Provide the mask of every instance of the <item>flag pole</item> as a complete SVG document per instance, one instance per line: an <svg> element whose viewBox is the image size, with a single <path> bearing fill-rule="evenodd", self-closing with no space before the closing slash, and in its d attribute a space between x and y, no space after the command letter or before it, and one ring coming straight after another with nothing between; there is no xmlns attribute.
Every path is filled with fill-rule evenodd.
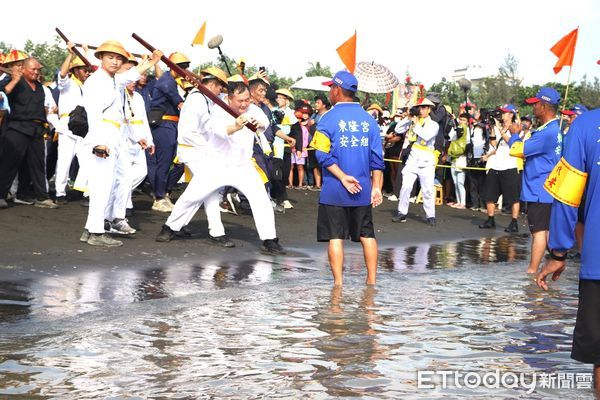
<svg viewBox="0 0 600 400"><path fill-rule="evenodd" d="M565 93L565 99L564 97L561 113L561 116L559 126L559 131L562 131L562 127L564 118L562 117L563 113L562 113L565 109L568 98L570 84L571 78L572 69L572 65L570 66L569 67L569 71L566 88Z"/></svg>

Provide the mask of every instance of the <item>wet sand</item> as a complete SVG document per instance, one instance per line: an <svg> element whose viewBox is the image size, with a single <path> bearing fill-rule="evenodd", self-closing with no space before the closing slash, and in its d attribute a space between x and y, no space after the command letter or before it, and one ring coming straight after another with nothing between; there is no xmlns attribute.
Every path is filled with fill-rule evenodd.
<svg viewBox="0 0 600 400"><path fill-rule="evenodd" d="M14 205L5 210L0 210L0 270L5 277L14 276L23 277L50 268L55 275L75 269L94 270L108 267L150 263L183 258L198 258L204 261L245 259L258 253L261 242L256 233L253 218L249 215L238 216L222 213L222 217L227 233L236 244L234 249L225 249L208 242L208 231L204 210L200 210L189 225L193 235L187 238L178 238L169 243L157 243L154 239L169 214L151 211L151 198L144 193L134 195L135 212L129 223L139 231L135 235L123 238L124 246L117 248L98 248L79 242L88 210L75 200L55 210L38 209L32 206ZM398 203L385 200L383 204L374 210L374 222L380 247L415 243L447 241L503 235L503 230L510 220L509 215L496 215L497 230L480 230L477 226L485 217L484 213L467 210L458 210L445 206L436 206L438 224L435 228L425 225L422 205L411 204L407 223L397 224L390 222ZM319 193L302 190L289 190L289 196L294 208L283 214L276 214L276 225L281 244L293 254L298 253L305 256L307 251L322 255L327 245L316 242L316 215ZM525 220L520 219L520 233L527 232ZM348 242L348 246L359 246Z"/></svg>

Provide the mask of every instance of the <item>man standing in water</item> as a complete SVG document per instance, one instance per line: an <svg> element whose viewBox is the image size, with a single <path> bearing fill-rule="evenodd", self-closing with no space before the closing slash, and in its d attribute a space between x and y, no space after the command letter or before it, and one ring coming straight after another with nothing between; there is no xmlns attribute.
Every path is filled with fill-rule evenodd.
<svg viewBox="0 0 600 400"><path fill-rule="evenodd" d="M565 269L567 252L575 243L575 227L579 207L585 190L584 228L579 285L579 302L576 322L573 334L572 358L580 362L594 364L594 385L596 393L600 393L600 266L600 251L597 220L600 221L600 203L596 200L600 194L600 147L597 142L600 128L600 108L586 113L574 120L569 131L569 139L565 145L562 157L548 178L544 187L555 199L552 206L549 229L548 249L550 257L536 278L537 285L547 291L546 277L552 274L552 280L556 281Z"/></svg>
<svg viewBox="0 0 600 400"><path fill-rule="evenodd" d="M353 100L358 84L356 77L347 71L338 71L332 80L323 84L331 87L328 98L334 107L321 118L310 146L316 149L316 156L323 170L323 182L319 202L317 229L317 240L321 242L329 242L328 257L334 279L334 286L342 285L343 258L343 240L350 238L355 242L361 242L367 270L366 284L375 284L378 252L374 231L371 208L382 203L382 185L384 164L382 156L383 152L377 122Z"/></svg>

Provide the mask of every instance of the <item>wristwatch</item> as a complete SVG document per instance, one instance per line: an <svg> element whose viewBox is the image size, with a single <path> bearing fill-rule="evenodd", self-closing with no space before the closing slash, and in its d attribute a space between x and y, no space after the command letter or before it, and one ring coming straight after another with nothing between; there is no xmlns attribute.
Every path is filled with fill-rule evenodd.
<svg viewBox="0 0 600 400"><path fill-rule="evenodd" d="M567 257L568 253L568 251L565 251L563 255L559 255L554 252L554 250L547 247L547 250L551 259L558 261L565 261Z"/></svg>

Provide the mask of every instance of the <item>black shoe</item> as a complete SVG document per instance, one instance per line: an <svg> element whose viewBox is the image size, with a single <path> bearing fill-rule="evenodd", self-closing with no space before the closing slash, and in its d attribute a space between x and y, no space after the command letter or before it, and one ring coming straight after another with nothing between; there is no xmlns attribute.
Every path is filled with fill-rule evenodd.
<svg viewBox="0 0 600 400"><path fill-rule="evenodd" d="M89 197L83 197L80 202L81 206L85 207L89 207Z"/></svg>
<svg viewBox="0 0 600 400"><path fill-rule="evenodd" d="M401 214L398 212L397 211L397 215L392 218L392 222L398 222L403 223L407 221L406 216L407 215Z"/></svg>
<svg viewBox="0 0 600 400"><path fill-rule="evenodd" d="M495 220L492 218L488 218L485 222L479 225L479 228L482 229L495 229L496 225L495 224Z"/></svg>
<svg viewBox="0 0 600 400"><path fill-rule="evenodd" d="M192 235L192 233L190 229L186 226L183 226L180 231L174 233L178 237L191 237Z"/></svg>
<svg viewBox="0 0 600 400"><path fill-rule="evenodd" d="M60 197L56 197L55 202L56 204L61 205L66 205L68 203L66 197L67 196L58 196Z"/></svg>
<svg viewBox="0 0 600 400"><path fill-rule="evenodd" d="M518 223L517 221L513 219L507 228L505 228L505 232L510 233L518 233Z"/></svg>
<svg viewBox="0 0 600 400"><path fill-rule="evenodd" d="M155 240L158 242L167 242L171 241L176 234L177 233L170 228L170 227L165 224L166 225L163 225L161 230Z"/></svg>
<svg viewBox="0 0 600 400"><path fill-rule="evenodd" d="M229 239L226 235L215 237L209 235L209 239L211 242L219 245L226 248L231 248L235 247L235 243Z"/></svg>
<svg viewBox="0 0 600 400"><path fill-rule="evenodd" d="M261 248L261 252L268 254L275 255L282 255L286 254L286 253L282 246L278 243L279 239L277 238L273 238L275 239L270 239L264 240L262 245Z"/></svg>
<svg viewBox="0 0 600 400"><path fill-rule="evenodd" d="M427 224L431 226L435 226L436 224L436 219L433 217L429 217L431 218L427 218Z"/></svg>

